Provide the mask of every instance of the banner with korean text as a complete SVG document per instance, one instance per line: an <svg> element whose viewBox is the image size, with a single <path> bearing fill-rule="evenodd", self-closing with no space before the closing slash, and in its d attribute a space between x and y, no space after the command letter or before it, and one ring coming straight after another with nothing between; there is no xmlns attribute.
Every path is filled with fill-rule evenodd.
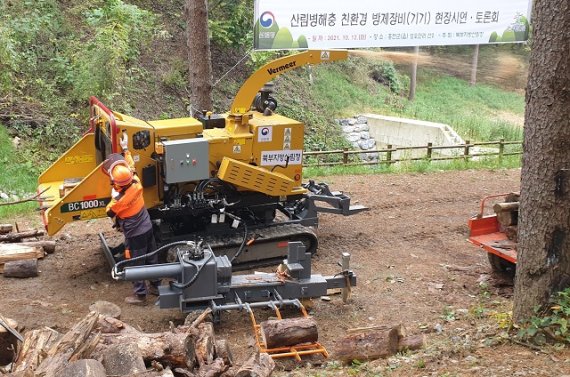
<svg viewBox="0 0 570 377"><path fill-rule="evenodd" d="M259 0L255 0L254 48L260 50L291 49L307 49L394 47L438 45L458 45L523 42L528 40L530 0L396 0Z"/></svg>

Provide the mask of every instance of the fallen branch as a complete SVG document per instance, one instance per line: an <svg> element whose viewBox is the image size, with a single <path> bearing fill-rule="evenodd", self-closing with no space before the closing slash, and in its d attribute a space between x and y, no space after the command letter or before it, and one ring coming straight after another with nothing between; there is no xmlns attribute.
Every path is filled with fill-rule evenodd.
<svg viewBox="0 0 570 377"><path fill-rule="evenodd" d="M39 197L49 189L51 187L48 187L35 195L31 197L15 201L9 202L0 202L0 206L5 206L10 205L19 204L31 201L41 201L39 200L45 201L45 199L40 199Z"/></svg>

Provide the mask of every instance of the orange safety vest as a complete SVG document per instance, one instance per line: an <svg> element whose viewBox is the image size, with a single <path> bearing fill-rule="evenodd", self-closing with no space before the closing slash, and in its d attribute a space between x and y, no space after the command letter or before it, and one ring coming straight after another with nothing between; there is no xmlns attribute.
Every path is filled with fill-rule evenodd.
<svg viewBox="0 0 570 377"><path fill-rule="evenodd" d="M133 181L127 188L123 190L117 198L112 198L110 202L106 207L107 214L112 217L116 216L120 219L125 219L133 216L137 214L145 207L143 195L143 189L138 177L134 175Z"/></svg>

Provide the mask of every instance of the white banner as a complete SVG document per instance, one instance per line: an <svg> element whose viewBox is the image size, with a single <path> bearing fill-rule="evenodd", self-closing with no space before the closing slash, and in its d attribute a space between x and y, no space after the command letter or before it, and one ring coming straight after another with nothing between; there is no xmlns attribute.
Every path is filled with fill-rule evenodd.
<svg viewBox="0 0 570 377"><path fill-rule="evenodd" d="M254 48L260 50L291 49L308 49L391 47L442 45L458 45L523 42L528 40L530 0L478 0L474 1L458 0L357 0L353 1L339 0L255 0Z"/></svg>

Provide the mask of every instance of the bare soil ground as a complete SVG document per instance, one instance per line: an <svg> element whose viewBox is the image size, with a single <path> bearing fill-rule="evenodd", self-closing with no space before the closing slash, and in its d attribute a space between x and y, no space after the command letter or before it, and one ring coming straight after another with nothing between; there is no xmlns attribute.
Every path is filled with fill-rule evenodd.
<svg viewBox="0 0 570 377"><path fill-rule="evenodd" d="M317 376L570 376L570 351L537 351L500 339L497 317L490 314L507 312L511 308L512 288L509 282L492 275L485 254L467 242L467 219L478 211L479 200L486 195L518 191L520 170L493 171L479 170L430 173L329 177L323 178L333 189L345 191L357 202L370 207L370 211L346 218L323 214L318 231L320 246L313 264L313 273L332 274L338 272L337 262L341 252L348 251L352 256L352 268L358 276L358 286L353 289L351 304L343 304L339 296L332 296L330 301L315 300L311 311L319 325L320 340L330 350L334 349L335 341L351 328L385 324L404 324L409 334L426 333L428 345L424 350L360 365L342 366L331 360L312 359L301 363L278 361L278 375ZM162 310L154 306L136 307L125 305L122 299L131 292L130 282L114 282L100 250L96 233L100 231L113 236L110 221L95 221L68 225L57 237L58 250L40 262L41 275L36 278L20 280L2 278L0 312L17 320L28 329L49 326L63 332L87 313L89 305L98 300L107 300L122 306L123 320L147 332L167 330L171 320L175 325L183 322L185 315L175 310ZM240 364L253 350L254 344L250 322L244 312L225 313L215 331L230 340L235 357ZM271 313L259 310L259 319L267 318ZM27 225L38 227L37 219L32 219ZM18 219L21 229L26 220Z"/></svg>

